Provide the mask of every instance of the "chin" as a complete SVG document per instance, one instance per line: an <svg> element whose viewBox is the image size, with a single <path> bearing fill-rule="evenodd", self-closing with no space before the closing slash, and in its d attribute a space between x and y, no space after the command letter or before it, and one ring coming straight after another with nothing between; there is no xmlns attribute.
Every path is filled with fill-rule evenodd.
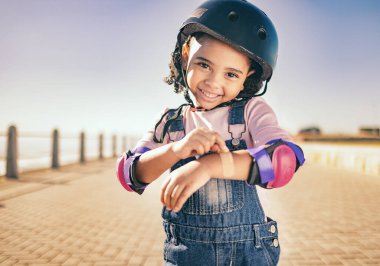
<svg viewBox="0 0 380 266"><path fill-rule="evenodd" d="M197 107L198 106L204 109L209 110L215 107L220 104L220 103L213 104L209 103L204 104L206 103L200 104L202 103L197 103Z"/></svg>

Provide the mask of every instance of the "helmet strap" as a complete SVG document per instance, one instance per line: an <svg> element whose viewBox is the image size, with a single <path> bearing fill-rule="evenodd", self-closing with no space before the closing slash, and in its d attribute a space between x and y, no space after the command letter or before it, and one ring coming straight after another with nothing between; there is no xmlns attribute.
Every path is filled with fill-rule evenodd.
<svg viewBox="0 0 380 266"><path fill-rule="evenodd" d="M265 79L265 84L264 89L261 93L253 95L255 96L253 97L261 96L265 94L267 90L268 82L270 81L271 77L269 77L266 81Z"/></svg>
<svg viewBox="0 0 380 266"><path fill-rule="evenodd" d="M183 67L183 63L181 39L182 32L180 32L177 36L177 41L179 52L180 57L180 62L181 72L183 84L180 85L183 86L183 91L185 99L190 105L193 108L195 108L194 102L192 100L189 94L189 85L188 85L185 71Z"/></svg>

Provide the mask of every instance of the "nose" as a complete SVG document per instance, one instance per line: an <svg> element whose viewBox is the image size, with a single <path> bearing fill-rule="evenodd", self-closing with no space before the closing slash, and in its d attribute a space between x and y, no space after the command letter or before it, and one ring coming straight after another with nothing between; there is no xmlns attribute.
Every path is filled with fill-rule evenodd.
<svg viewBox="0 0 380 266"><path fill-rule="evenodd" d="M222 87L222 83L221 79L218 75L217 73L213 72L208 75L204 82L206 86L213 90L218 90Z"/></svg>

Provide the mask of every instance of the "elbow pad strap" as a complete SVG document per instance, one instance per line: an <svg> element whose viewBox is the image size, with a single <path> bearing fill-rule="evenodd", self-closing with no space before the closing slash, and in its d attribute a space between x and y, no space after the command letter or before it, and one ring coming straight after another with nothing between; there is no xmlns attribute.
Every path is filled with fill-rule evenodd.
<svg viewBox="0 0 380 266"><path fill-rule="evenodd" d="M277 144L276 147L279 145L284 144L290 147L294 153L297 159L298 164L300 164L296 167L302 166L304 164L305 160L303 152L301 148L297 145L291 142L280 140L282 139L277 139L267 142L266 144L270 145Z"/></svg>

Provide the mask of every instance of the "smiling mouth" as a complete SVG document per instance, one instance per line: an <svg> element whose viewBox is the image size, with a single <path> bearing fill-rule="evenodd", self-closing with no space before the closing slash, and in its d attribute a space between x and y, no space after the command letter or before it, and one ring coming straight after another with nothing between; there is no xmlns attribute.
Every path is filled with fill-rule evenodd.
<svg viewBox="0 0 380 266"><path fill-rule="evenodd" d="M199 89L199 90L202 94L208 98L213 99L215 99L221 96L221 95L216 94L205 91L201 89Z"/></svg>

